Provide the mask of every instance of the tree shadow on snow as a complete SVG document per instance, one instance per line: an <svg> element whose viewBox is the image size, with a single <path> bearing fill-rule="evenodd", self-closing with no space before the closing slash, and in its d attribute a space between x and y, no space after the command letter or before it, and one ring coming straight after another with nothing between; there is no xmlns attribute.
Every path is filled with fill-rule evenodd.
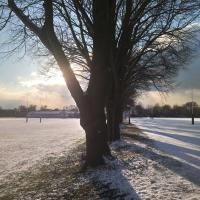
<svg viewBox="0 0 200 200"><path fill-rule="evenodd" d="M178 134L171 132L170 133L166 131L160 131L147 129L143 128L142 131L147 131L145 132L152 133L158 135L169 137L174 139L179 140L184 142L193 144L198 145L200 146L200 138L192 136L187 136L179 134Z"/></svg>
<svg viewBox="0 0 200 200"><path fill-rule="evenodd" d="M97 194L99 195L100 199L116 199L137 200L141 200L141 199L136 192L133 187L129 182L127 178L123 175L122 170L122 168L119 163L118 160L116 160L112 162L109 161L103 166L93 169L89 169L87 172L89 181L91 181L95 187L96 189Z"/></svg>
<svg viewBox="0 0 200 200"><path fill-rule="evenodd" d="M192 154L198 156L200 152L186 148L170 144L168 144L164 142L156 141L156 144L160 145L158 146L154 145L155 140L147 139L147 138L144 140L140 140L140 142L142 142L146 144L152 148L145 148L140 146L136 144L128 143L126 144L130 147L126 149L128 150L140 154L144 157L151 160L156 162L161 165L169 169L184 178L199 186L200 186L200 169L196 168L189 164L180 161L170 156L170 155L175 156L187 161L188 162L190 162L191 157L186 154ZM169 155L158 154L163 151L159 147L159 146L167 148L168 149L173 149L173 151L171 152L167 152ZM199 166L199 160L193 158L193 164L195 164ZM194 163L194 160L196 160L196 163ZM159 152L158 151L154 150L159 150Z"/></svg>
<svg viewBox="0 0 200 200"><path fill-rule="evenodd" d="M156 145L154 145L155 149L157 145L157 149L159 147L160 150L166 150L168 154L170 154L176 157L178 157L184 160L189 163L196 165L200 167L200 151L198 150L191 149L186 147L176 146L178 145L171 144L161 141L155 139L155 140L148 139L150 140L148 141L156 142ZM142 129L142 131L146 131L149 133L155 134L156 135L163 136L174 139L179 140L186 143L194 144L198 146L200 146L200 139L198 138L187 136L169 133L164 132L160 131L149 130L147 129Z"/></svg>

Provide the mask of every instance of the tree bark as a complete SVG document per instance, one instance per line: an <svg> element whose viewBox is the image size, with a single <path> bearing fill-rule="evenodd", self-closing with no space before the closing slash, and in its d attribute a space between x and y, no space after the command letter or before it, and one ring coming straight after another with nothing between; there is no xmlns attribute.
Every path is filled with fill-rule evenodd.
<svg viewBox="0 0 200 200"><path fill-rule="evenodd" d="M107 141L107 128L105 112L106 99L109 91L108 87L109 81L110 55L112 48L112 40L114 36L115 31L110 27L113 23L115 19L113 14L115 10L115 0L93 0L93 28L95 33L96 33L93 37L93 54L91 72L90 79L87 91L85 96L86 100L84 106L80 108L81 118L81 124L84 129L86 133L86 148L87 154L86 159L86 163L91 166L95 166L103 163L103 155L111 155L109 147Z"/></svg>
<svg viewBox="0 0 200 200"><path fill-rule="evenodd" d="M103 156L106 155L111 155L110 149L107 142L107 128L105 110L105 86L107 85L102 84L102 80L104 76L101 72L101 71L97 70L96 72L91 75L91 78L89 87L85 96L85 103L80 109L80 119L81 125L84 129L86 133L86 154L87 152L86 160L86 164L92 166L96 166L104 163Z"/></svg>
<svg viewBox="0 0 200 200"><path fill-rule="evenodd" d="M107 128L106 124L105 115L99 116L94 116L94 114L90 112L89 115L88 121L86 123L85 112L82 116L81 114L81 124L85 131L86 135L86 164L90 166L96 166L102 164L104 164L104 161L103 156L106 155L110 154L110 149L107 142L106 135Z"/></svg>
<svg viewBox="0 0 200 200"><path fill-rule="evenodd" d="M112 96L110 96L110 99L108 103L106 108L107 110L107 120L108 134L108 138L109 142L114 142L112 141L120 140L121 137L120 132L120 125L122 121L122 113L123 111L121 103L120 103L121 101L119 93L115 91L115 94Z"/></svg>

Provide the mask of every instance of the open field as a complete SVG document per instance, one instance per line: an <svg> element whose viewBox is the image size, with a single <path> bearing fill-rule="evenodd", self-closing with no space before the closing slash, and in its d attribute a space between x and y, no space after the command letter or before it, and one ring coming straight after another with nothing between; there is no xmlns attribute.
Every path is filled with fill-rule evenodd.
<svg viewBox="0 0 200 200"><path fill-rule="evenodd" d="M153 140L157 147L165 152L171 156L199 170L200 170L200 119L195 119L195 125L191 125L191 119L185 118L182 119L178 118L156 118L152 119L148 118L132 118L132 122L140 128L149 138Z"/></svg>
<svg viewBox="0 0 200 200"><path fill-rule="evenodd" d="M189 119L161 119L135 118L131 121L137 126L131 125L122 127L122 141L116 142L111 145L112 153L116 159L114 160L106 160L107 165L84 171L81 170L82 157L85 151L84 134L79 124L79 119L44 119L40 125L39 119L31 119L27 125L24 119L0 119L0 183L0 199L6 200L21 199L25 200L32 199L123 199L147 200L152 199L158 200L162 199L171 200L199 200L200 194L199 144L200 132L200 121L197 122L195 126L190 125Z"/></svg>
<svg viewBox="0 0 200 200"><path fill-rule="evenodd" d="M24 118L17 119L15 118L1 118L0 121L0 179L12 172L20 171L27 168L31 166L38 161L44 158L53 154L59 154L66 150L70 149L77 140L84 137L84 133L79 124L79 119L42 119L42 123L39 123L39 119L29 119L29 123L26 123Z"/></svg>

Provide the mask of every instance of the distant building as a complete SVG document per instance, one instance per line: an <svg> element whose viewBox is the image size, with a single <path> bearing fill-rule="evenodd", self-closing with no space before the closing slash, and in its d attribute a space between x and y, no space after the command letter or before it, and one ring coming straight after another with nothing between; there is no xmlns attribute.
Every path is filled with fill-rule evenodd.
<svg viewBox="0 0 200 200"><path fill-rule="evenodd" d="M27 117L30 118L79 118L79 112L77 112L66 110L49 110L47 111L32 111L27 113Z"/></svg>

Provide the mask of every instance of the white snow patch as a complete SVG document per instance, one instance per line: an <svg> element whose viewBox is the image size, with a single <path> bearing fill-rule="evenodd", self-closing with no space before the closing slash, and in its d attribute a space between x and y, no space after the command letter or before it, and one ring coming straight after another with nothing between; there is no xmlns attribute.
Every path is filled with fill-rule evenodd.
<svg viewBox="0 0 200 200"><path fill-rule="evenodd" d="M32 166L38 161L46 157L51 156L60 155L64 151L69 150L79 139L84 137L84 133L82 129L79 124L79 119L42 119L42 123L39 122L39 119L30 119L27 124L23 118L18 119L12 118L1 118L0 121L0 179L9 174L13 172L20 171Z"/></svg>
<svg viewBox="0 0 200 200"><path fill-rule="evenodd" d="M170 152L167 152L168 148L164 148L168 141L172 145L176 145L170 140L163 140L164 136L160 136L152 139L151 135L147 133L152 140L148 141L149 140L144 141L140 140L138 141L130 139L115 142L111 145L115 155L119 158L117 161L107 161L107 166L99 168L98 170L94 170L88 175L95 180L99 180L105 184L109 184L109 187L120 191L118 192L127 196L122 199L158 200L165 199L166 200L200 200L200 173L199 169L194 167L192 163L188 164L180 159L178 159L180 152L173 152L177 150L172 148ZM185 119L183 121L180 119L174 122L172 118L164 122L172 122L167 124L166 130L176 128L176 132L181 136L182 131L178 131L179 127L185 130L184 135L193 136L197 138L199 130L198 128L193 127L193 129L188 128L189 124L182 127L182 122L188 122L190 121ZM188 148L191 155L187 152L183 152L192 158L191 159L199 160L199 155L192 152L195 148L197 152L199 147L197 143L193 144L186 141L182 142L178 142L177 139L172 141L177 143L177 148ZM164 125L160 126L159 122L154 119L154 125L150 119L132 119L132 122L137 122L136 125L140 124L139 128L148 126L153 135L154 128L161 130ZM172 157L171 151L176 154ZM163 145L158 145L159 140ZM191 133L187 132L188 129Z"/></svg>
<svg viewBox="0 0 200 200"><path fill-rule="evenodd" d="M191 125L191 119L187 118L156 118L152 119L148 118L132 118L131 122L140 128L149 138L153 140L156 146L170 156L178 160L194 167L200 170L200 119L195 119L195 125Z"/></svg>

